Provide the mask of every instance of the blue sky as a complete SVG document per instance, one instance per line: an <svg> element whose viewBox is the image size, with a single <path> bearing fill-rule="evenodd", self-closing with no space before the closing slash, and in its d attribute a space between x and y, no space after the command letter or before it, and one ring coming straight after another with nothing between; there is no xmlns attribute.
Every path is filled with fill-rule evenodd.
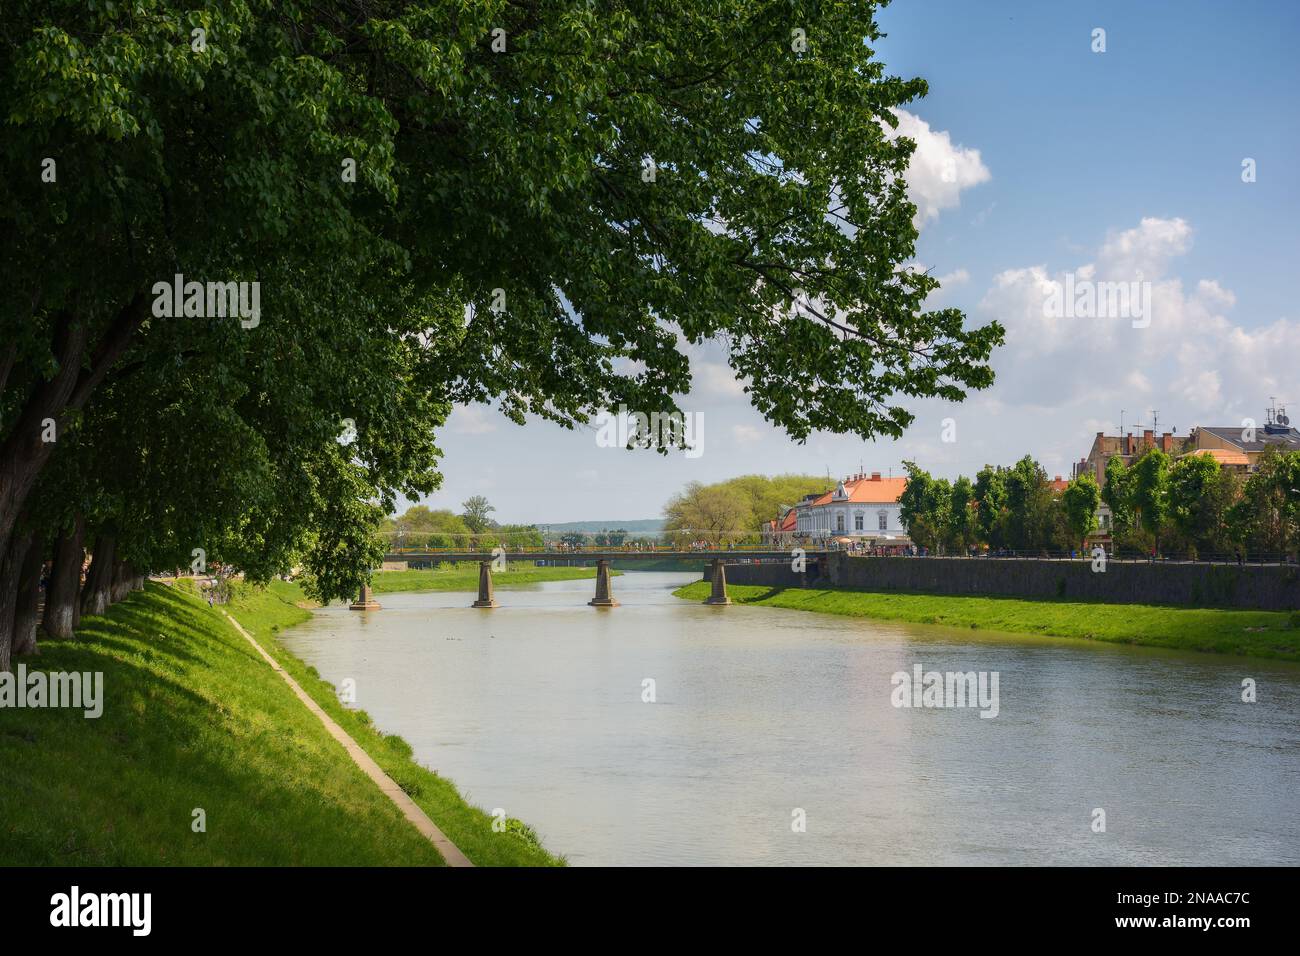
<svg viewBox="0 0 1300 956"><path fill-rule="evenodd" d="M1185 217L1197 228L1197 241L1182 262L1197 274L1231 276L1240 315L1294 313L1294 294L1278 268L1300 260L1300 180L1294 172L1300 157L1300 4L1289 2L947 2L904 0L883 10L880 23L887 34L877 52L895 75L926 77L931 92L913 111L958 142L978 148L994 178L963 199L963 213L994 206L981 226L971 225L972 215L955 215L922 235L918 256L940 267L964 265L974 276L990 275L1012 261L1069 260L1073 248L1095 245L1110 228L1142 216ZM1250 188L1241 188L1240 161L1247 156L1257 159L1259 177ZM1091 53L1092 28L1106 29L1106 53Z"/></svg>
<svg viewBox="0 0 1300 956"><path fill-rule="evenodd" d="M1148 423L1157 408L1162 429L1260 420L1272 394L1300 409L1300 322L1293 277L1300 262L1300 184L1295 173L1300 154L1300 4L1281 2L950 2L903 0L882 11L879 54L893 74L926 77L931 94L909 106L904 128L921 143L909 179L923 216L916 260L948 280L934 303L959 306L980 324L996 317L1008 327L1008 345L994 357L998 383L959 406L914 402L918 419L901 440L865 443L854 437L817 434L800 447L751 410L715 348L691 353L698 383L682 409L704 415L704 452L694 459L598 447L592 431L569 432L545 422L516 427L490 408L458 410L442 433L444 486L427 504L455 509L471 494L486 494L501 521L615 520L657 517L669 496L689 480L714 481L745 473L845 474L860 467L898 474L906 458L948 477L1032 453L1054 475L1085 454L1097 429L1113 432L1123 407L1126 424ZM1154 291L1149 328L1103 319L1067 323L1043 317L1043 291L1069 273L1081 278L1150 281ZM955 419L957 441L941 442L942 420ZM1242 183L1241 162L1255 159L1257 181ZM1106 30L1106 52L1092 52L1093 28ZM936 176L946 160L958 171L955 183Z"/></svg>

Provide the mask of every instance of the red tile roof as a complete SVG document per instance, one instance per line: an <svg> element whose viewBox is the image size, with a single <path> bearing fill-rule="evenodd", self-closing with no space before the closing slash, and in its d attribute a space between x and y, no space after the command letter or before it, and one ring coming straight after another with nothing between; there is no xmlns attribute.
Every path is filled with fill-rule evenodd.
<svg viewBox="0 0 1300 956"><path fill-rule="evenodd" d="M876 504L897 503L906 487L907 478L889 478L871 477L844 482L845 489L848 494L848 499L840 499L838 503ZM811 503L814 507L832 503L835 490L824 494Z"/></svg>
<svg viewBox="0 0 1300 956"><path fill-rule="evenodd" d="M1208 448L1202 448L1189 453L1191 455L1207 455L1215 459L1221 465L1237 465L1244 466L1249 464L1249 458L1245 452L1226 449Z"/></svg>

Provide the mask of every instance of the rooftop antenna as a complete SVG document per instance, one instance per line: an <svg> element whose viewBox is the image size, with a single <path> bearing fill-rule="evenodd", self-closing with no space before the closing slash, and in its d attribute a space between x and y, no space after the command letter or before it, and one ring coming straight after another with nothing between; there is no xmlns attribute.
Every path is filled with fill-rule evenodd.
<svg viewBox="0 0 1300 956"><path fill-rule="evenodd" d="M1158 435L1158 410L1152 409L1153 423L1153 436Z"/></svg>

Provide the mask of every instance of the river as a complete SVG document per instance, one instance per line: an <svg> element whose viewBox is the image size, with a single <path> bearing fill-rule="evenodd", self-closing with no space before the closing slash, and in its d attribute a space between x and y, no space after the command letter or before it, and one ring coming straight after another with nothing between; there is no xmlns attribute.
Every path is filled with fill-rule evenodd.
<svg viewBox="0 0 1300 956"><path fill-rule="evenodd" d="M472 592L381 594L382 611L362 613L331 605L280 638L333 684L355 680L358 706L368 711L380 729L405 737L420 762L455 782L468 801L524 820L573 865L789 864L1294 865L1300 862L1300 665L847 618L762 607L711 608L673 598L670 591L697 574L627 573L612 581L619 609L591 609L592 580L554 582L497 593L500 609L472 610ZM892 674L926 670L997 674L997 709L900 707ZM1241 701L1245 678L1256 681L1257 703Z"/></svg>

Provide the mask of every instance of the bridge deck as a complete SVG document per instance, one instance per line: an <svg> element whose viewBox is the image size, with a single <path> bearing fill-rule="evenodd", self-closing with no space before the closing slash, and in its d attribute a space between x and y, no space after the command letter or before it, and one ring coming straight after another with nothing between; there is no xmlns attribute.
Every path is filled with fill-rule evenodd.
<svg viewBox="0 0 1300 956"><path fill-rule="evenodd" d="M720 549L716 550L631 551L609 550L550 551L542 550L505 550L504 557L510 561L551 559L620 560L653 560L669 558L709 561L721 559L725 561L758 558L788 560L792 557L791 549ZM444 551L429 549L403 549L386 552L383 561L388 562L416 560L431 560L451 562L489 562L501 555L491 551ZM824 556L829 552L823 549L805 549L805 556L810 558Z"/></svg>

